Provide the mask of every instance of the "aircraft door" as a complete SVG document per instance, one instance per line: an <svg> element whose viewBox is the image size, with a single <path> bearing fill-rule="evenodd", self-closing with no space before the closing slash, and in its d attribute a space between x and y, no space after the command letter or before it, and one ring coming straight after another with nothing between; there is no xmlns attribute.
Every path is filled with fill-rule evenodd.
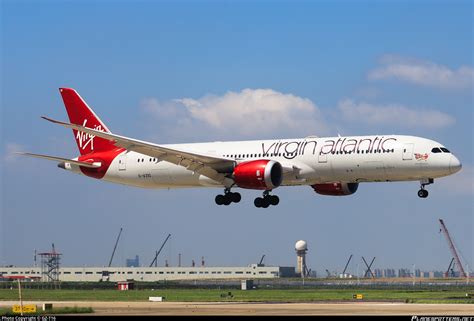
<svg viewBox="0 0 474 321"><path fill-rule="evenodd" d="M405 144L403 147L403 154L402 159L405 160L412 160L413 156L414 143L409 143L409 144Z"/></svg>
<svg viewBox="0 0 474 321"><path fill-rule="evenodd" d="M328 158L327 154L322 153L322 151L320 151L318 158L318 162L321 163L327 163L327 158Z"/></svg>
<svg viewBox="0 0 474 321"><path fill-rule="evenodd" d="M118 158L118 165L119 171L125 171L126 169L127 154L126 153L121 155Z"/></svg>

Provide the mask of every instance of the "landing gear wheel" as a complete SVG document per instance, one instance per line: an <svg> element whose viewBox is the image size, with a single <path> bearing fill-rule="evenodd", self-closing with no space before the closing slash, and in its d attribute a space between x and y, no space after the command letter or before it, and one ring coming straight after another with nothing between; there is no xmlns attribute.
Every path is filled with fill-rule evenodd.
<svg viewBox="0 0 474 321"><path fill-rule="evenodd" d="M231 204L232 202L232 200L230 196L228 195L226 195L225 194L224 199L223 205L227 206Z"/></svg>
<svg viewBox="0 0 474 321"><path fill-rule="evenodd" d="M224 195L219 194L219 196L218 194L215 198L215 203L218 205L223 205L225 200L225 199Z"/></svg>
<svg viewBox="0 0 474 321"><path fill-rule="evenodd" d="M429 194L429 192L428 191L424 189L420 189L418 192L418 196L421 198L427 198Z"/></svg>
<svg viewBox="0 0 474 321"><path fill-rule="evenodd" d="M237 192L233 193L234 192L231 192L230 188L225 188L224 192L224 196L220 194L215 197L215 203L218 205L223 205L227 206L231 204L233 202L238 204L241 200L241 194Z"/></svg>
<svg viewBox="0 0 474 321"><path fill-rule="evenodd" d="M263 198L259 197L257 197L256 199L255 197L254 204L257 208L258 208L262 207L263 203Z"/></svg>
<svg viewBox="0 0 474 321"><path fill-rule="evenodd" d="M279 197L275 195L272 195L268 197L269 199L269 203L274 206L278 205L279 203Z"/></svg>
<svg viewBox="0 0 474 321"><path fill-rule="evenodd" d="M267 208L271 205L275 206L279 204L279 197L275 195L270 195L270 190L265 190L263 193L263 197L259 197L255 199L254 204L257 208Z"/></svg>
<svg viewBox="0 0 474 321"><path fill-rule="evenodd" d="M417 194L421 198L427 198L429 194L427 190L425 190L425 186L428 185L435 183L433 178L426 178L421 180L420 181L420 189Z"/></svg>
<svg viewBox="0 0 474 321"><path fill-rule="evenodd" d="M232 202L237 203L239 203L241 200L241 194L237 192L233 193L229 193L231 197Z"/></svg>

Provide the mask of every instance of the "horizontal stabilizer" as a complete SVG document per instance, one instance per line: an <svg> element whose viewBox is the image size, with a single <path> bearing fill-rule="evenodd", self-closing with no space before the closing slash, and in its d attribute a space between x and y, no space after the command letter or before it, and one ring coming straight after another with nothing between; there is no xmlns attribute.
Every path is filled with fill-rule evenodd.
<svg viewBox="0 0 474 321"><path fill-rule="evenodd" d="M118 135L74 124L67 123L42 116L41 118L53 123L87 134L90 139L97 137L110 141L117 147L154 157L184 167L188 170L199 173L221 183L228 179L225 174L233 170L236 164L235 159L220 157L216 155L200 153L193 151L180 150Z"/></svg>
<svg viewBox="0 0 474 321"><path fill-rule="evenodd" d="M73 164L89 168L97 168L101 167L101 163L100 162L88 163L90 162L85 162L58 157L31 153L17 152L16 154L28 156L38 158L44 159L61 162Z"/></svg>

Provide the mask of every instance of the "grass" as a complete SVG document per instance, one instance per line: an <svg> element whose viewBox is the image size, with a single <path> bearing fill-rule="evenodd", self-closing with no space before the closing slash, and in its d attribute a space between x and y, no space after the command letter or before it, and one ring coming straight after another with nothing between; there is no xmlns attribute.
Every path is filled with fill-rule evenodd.
<svg viewBox="0 0 474 321"><path fill-rule="evenodd" d="M92 313L95 311L90 307L79 307L73 306L75 307L68 307L54 308L51 310L47 311L43 311L39 309L38 308L36 313L25 313L24 316L40 315L71 314L81 314ZM0 316L17 316L21 314L13 313L11 308L0 308Z"/></svg>
<svg viewBox="0 0 474 321"><path fill-rule="evenodd" d="M465 296L466 292L458 289L440 290L396 290L388 289L384 290L376 289L316 289L261 289L245 291L237 290L201 289L171 289L122 291L114 290L60 290L38 289L23 289L23 301L147 301L149 296L164 296L167 301L182 301L186 302L199 301L215 302L222 301L245 302L303 302L326 301L353 301L353 294L359 293L364 295L364 301L393 301L413 303L438 303L442 301L446 303L474 303L474 298ZM17 290L0 289L0 300L18 300L18 294ZM233 296L226 296L230 291Z"/></svg>

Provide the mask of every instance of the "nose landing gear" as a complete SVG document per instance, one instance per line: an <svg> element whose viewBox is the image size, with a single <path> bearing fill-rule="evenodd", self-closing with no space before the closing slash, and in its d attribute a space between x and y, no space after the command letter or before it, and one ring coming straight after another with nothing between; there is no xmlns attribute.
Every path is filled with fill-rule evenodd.
<svg viewBox="0 0 474 321"><path fill-rule="evenodd" d="M427 198L429 194L427 190L425 188L426 185L430 185L430 184L434 183L434 180L431 178L427 179L424 179L420 181L421 187L420 185L420 189L417 194L421 198Z"/></svg>
<svg viewBox="0 0 474 321"><path fill-rule="evenodd" d="M267 208L271 205L275 206L279 204L279 197L275 195L270 195L269 192L271 191L267 190L263 192L263 197L259 197L255 198L254 203L254 205L258 208Z"/></svg>
<svg viewBox="0 0 474 321"><path fill-rule="evenodd" d="M429 194L427 190L426 190L422 187L418 192L418 196L421 198L427 198Z"/></svg>

